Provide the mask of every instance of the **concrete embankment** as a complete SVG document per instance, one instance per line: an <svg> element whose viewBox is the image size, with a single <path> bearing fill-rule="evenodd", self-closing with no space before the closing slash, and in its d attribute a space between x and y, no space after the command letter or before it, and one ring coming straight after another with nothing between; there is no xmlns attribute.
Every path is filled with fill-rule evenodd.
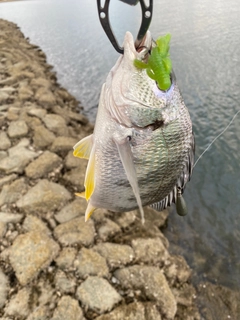
<svg viewBox="0 0 240 320"><path fill-rule="evenodd" d="M74 158L72 154L72 147L79 140L92 132L93 127L82 113L78 101L64 89L60 87L51 66L47 64L45 54L36 46L30 44L15 24L0 19L0 212L0 319L35 319L71 320L92 319L104 320L117 319L145 320L176 319L201 319L195 304L196 293L190 281L191 271L186 262L181 256L170 255L168 248L168 241L161 232L167 218L167 211L161 213L145 208L146 222L142 227L138 211L119 214L114 214L105 210L97 210L88 222L84 223L85 201L74 196L74 192L83 190L86 161Z"/></svg>

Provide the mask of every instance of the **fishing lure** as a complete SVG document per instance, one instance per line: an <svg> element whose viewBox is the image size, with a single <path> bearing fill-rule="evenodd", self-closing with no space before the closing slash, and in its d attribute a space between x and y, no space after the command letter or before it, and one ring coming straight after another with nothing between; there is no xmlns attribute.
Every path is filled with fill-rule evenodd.
<svg viewBox="0 0 240 320"><path fill-rule="evenodd" d="M170 46L169 45L171 37L170 33L164 36L160 37L156 40L156 47L153 48L149 57L147 63L136 59L134 60L134 64L137 68L141 69L145 69L149 77L157 82L159 89L163 91L167 91L171 85L171 78L170 76L172 68L172 64L170 58L169 50Z"/></svg>

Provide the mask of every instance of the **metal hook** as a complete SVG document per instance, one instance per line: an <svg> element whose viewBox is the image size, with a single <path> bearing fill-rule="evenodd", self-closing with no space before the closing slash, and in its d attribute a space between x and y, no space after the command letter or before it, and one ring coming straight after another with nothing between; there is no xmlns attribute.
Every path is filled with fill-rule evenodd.
<svg viewBox="0 0 240 320"><path fill-rule="evenodd" d="M105 0L105 3L103 7L101 5L101 0L97 0L98 12L99 18L102 26L105 32L116 51L122 54L124 53L124 50L118 43L111 28L110 22L109 19L109 6L110 0ZM137 40L135 42L135 47L137 48L141 42L145 35L148 29L151 22L152 17L153 5L153 0L149 0L149 5L147 6L144 1L145 0L140 0L141 7L142 11L142 20L140 28L137 36ZM139 2L135 0L120 0L123 2L127 3L131 5L135 5Z"/></svg>

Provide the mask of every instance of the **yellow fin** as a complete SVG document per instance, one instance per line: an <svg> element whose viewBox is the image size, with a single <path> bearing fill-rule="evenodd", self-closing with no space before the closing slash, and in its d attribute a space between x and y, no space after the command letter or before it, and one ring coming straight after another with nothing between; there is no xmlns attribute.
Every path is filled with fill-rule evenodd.
<svg viewBox="0 0 240 320"><path fill-rule="evenodd" d="M85 197L87 201L89 200L94 191L95 185L95 148L92 148L92 149L88 163L87 169L86 172L85 180L84 184L85 188Z"/></svg>
<svg viewBox="0 0 240 320"><path fill-rule="evenodd" d="M86 199L85 191L80 193L75 193L76 196Z"/></svg>
<svg viewBox="0 0 240 320"><path fill-rule="evenodd" d="M75 144L73 148L74 150L73 155L76 157L82 158L89 159L92 148L92 134L88 136L79 141L76 145Z"/></svg>
<svg viewBox="0 0 240 320"><path fill-rule="evenodd" d="M85 222L90 218L92 214L97 208L91 205L89 201L85 214Z"/></svg>

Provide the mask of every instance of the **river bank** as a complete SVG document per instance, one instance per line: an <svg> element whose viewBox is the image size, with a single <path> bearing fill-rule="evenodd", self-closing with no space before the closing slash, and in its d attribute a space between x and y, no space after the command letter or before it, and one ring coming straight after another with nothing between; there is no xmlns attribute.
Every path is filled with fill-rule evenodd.
<svg viewBox="0 0 240 320"><path fill-rule="evenodd" d="M0 216L0 318L4 320L69 319L96 319L100 320L121 319L141 320L176 319L201 319L196 303L200 304L205 319L236 319L240 313L238 304L239 296L233 291L207 283L200 284L197 290L191 285L191 270L182 256L170 255L168 241L161 232L165 225L168 215L167 211L159 213L151 209L145 208L146 222L142 227L139 213L135 211L122 214L114 214L105 210L97 210L90 221L84 223L85 201L75 197L73 193L82 191L86 165L85 161L72 157L72 147L79 140L93 131L93 127L81 112L82 108L77 100L58 84L56 76L40 48L29 43L15 24L0 19Z"/></svg>

